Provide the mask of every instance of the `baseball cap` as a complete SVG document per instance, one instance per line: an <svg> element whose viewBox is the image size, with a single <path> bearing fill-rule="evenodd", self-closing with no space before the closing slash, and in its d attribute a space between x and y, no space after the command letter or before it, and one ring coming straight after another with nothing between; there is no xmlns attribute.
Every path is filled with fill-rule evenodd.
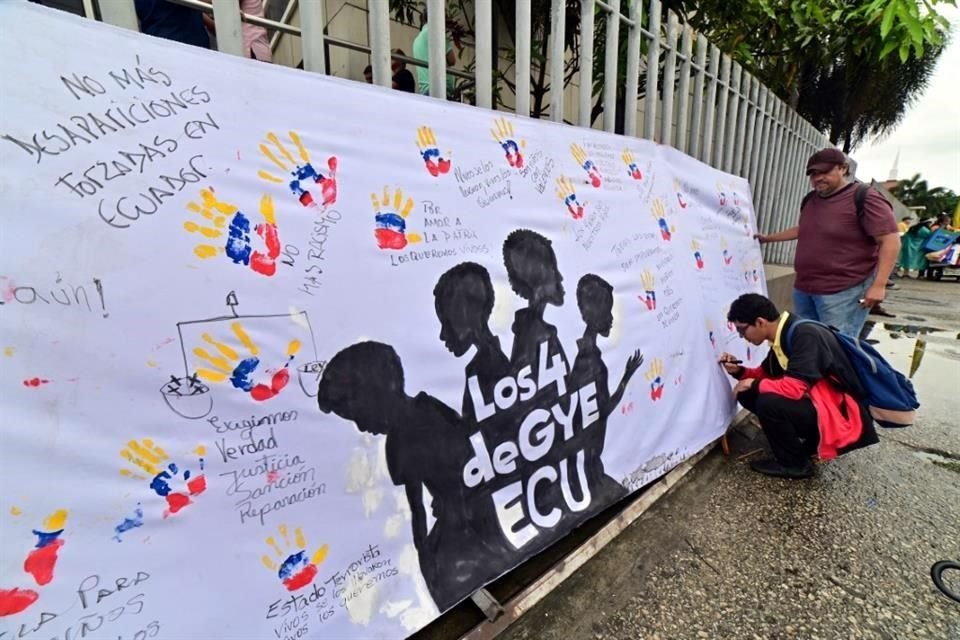
<svg viewBox="0 0 960 640"><path fill-rule="evenodd" d="M840 165L847 164L848 160L845 154L837 148L825 148L813 154L808 160L806 167L806 176L814 172L820 173L828 171L835 166Z"/></svg>

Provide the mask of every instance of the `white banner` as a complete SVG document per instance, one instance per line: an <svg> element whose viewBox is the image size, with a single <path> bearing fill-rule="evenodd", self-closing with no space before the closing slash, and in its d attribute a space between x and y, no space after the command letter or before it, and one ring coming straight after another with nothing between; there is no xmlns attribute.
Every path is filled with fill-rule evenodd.
<svg viewBox="0 0 960 640"><path fill-rule="evenodd" d="M729 382L715 361L723 350L759 362L724 319L727 306L740 292L765 290L748 183L648 141L533 120L268 65L147 37L26 4L0 3L0 34L9 54L0 60L2 201L0 300L2 423L0 638L278 638L402 638L628 493L648 484L722 434L734 411Z"/></svg>

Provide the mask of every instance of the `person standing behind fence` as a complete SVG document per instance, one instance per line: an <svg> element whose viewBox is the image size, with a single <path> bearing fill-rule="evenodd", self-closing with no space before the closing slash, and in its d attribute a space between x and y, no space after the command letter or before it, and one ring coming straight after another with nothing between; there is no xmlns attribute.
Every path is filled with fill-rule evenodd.
<svg viewBox="0 0 960 640"><path fill-rule="evenodd" d="M429 50L428 17L424 6L424 20L420 31L413 43L413 57L428 63L429 59ZM430 95L430 78L428 66L417 66L416 71L419 94ZM446 63L448 67L454 65L457 59L451 40L447 37L445 41L446 55ZM454 88L453 75L447 74L447 87L448 93Z"/></svg>
<svg viewBox="0 0 960 640"><path fill-rule="evenodd" d="M205 48L210 48L210 38L204 24L203 15L201 11L176 4L167 0L135 0L135 9L139 24L140 31L145 34Z"/></svg>
<svg viewBox="0 0 960 640"><path fill-rule="evenodd" d="M870 309L885 300L886 286L900 250L900 237L891 204L877 191L866 187L861 216L856 202L861 183L848 179L848 159L839 149L825 148L808 159L806 172L813 190L802 202L799 225L773 234L756 236L761 244L797 240L795 263L796 278L793 300L795 313L801 317L816 320L835 327L848 336L857 337L865 322Z"/></svg>

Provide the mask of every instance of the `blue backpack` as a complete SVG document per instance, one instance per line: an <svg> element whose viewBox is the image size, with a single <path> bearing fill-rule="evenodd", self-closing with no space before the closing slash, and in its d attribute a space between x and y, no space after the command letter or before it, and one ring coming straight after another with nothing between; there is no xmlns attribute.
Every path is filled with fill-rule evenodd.
<svg viewBox="0 0 960 640"><path fill-rule="evenodd" d="M794 331L802 324L814 324L830 329L850 361L866 393L866 399L870 412L878 426L889 428L900 428L910 426L915 419L915 411L920 405L911 381L896 370L868 343L842 334L832 327L812 320L798 319L788 329L785 340L785 347L789 352Z"/></svg>

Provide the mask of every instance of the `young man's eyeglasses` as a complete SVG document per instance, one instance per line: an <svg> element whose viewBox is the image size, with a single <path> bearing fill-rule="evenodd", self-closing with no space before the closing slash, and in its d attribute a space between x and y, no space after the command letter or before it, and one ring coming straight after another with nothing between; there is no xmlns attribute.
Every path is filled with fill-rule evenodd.
<svg viewBox="0 0 960 640"><path fill-rule="evenodd" d="M753 325L738 323L734 323L734 328L735 326L736 331L741 338L745 338L745 332Z"/></svg>

